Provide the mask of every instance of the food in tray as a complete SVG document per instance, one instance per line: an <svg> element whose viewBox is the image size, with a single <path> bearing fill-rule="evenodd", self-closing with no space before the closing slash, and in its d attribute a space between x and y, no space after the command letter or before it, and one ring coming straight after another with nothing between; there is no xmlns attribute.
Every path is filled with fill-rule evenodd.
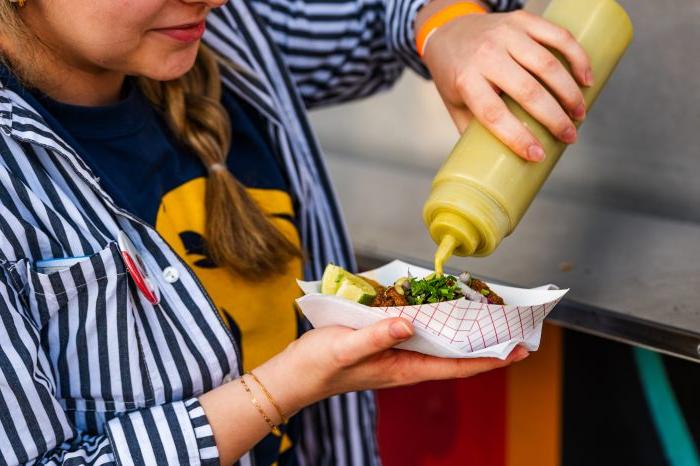
<svg viewBox="0 0 700 466"><path fill-rule="evenodd" d="M495 293L486 283L473 277L467 272L461 274L457 277L446 274L441 275L431 274L421 279L409 276L400 278L391 286L384 286L373 280L353 274L338 266L330 264L325 269L321 282L321 293L339 296L361 304L376 307L388 307L418 305L426 303L438 303L462 298L476 302L501 305L505 304L502 298Z"/></svg>

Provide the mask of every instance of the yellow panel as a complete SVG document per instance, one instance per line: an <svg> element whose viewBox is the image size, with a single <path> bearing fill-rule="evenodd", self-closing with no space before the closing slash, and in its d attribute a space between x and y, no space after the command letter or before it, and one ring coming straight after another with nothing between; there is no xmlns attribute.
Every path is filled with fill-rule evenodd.
<svg viewBox="0 0 700 466"><path fill-rule="evenodd" d="M511 366L507 372L507 440L506 465L511 466L559 466L561 455L560 426L562 411L562 329L553 325L545 324L540 349L523 362Z"/></svg>

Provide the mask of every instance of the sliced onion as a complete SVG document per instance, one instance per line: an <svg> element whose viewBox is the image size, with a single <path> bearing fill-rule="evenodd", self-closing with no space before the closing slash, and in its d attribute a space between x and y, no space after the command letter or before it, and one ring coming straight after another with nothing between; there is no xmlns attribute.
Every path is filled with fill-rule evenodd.
<svg viewBox="0 0 700 466"><path fill-rule="evenodd" d="M471 279L471 275L469 272L465 271L459 275L458 280L466 285L468 285Z"/></svg>
<svg viewBox="0 0 700 466"><path fill-rule="evenodd" d="M460 290L466 299L473 302L477 302L487 304L489 300L485 296L478 292L474 290L465 284L460 281L458 284ZM461 281L461 275L460 278Z"/></svg>

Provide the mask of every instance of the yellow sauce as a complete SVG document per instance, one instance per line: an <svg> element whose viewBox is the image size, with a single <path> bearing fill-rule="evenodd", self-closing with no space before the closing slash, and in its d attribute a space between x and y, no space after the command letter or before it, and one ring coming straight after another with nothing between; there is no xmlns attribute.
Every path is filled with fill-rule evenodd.
<svg viewBox="0 0 700 466"><path fill-rule="evenodd" d="M454 236L450 235L445 235L442 240L437 249L435 255L434 263L435 269L434 269L437 276L441 276L443 273L443 266L451 256L454 250L457 245L457 240Z"/></svg>

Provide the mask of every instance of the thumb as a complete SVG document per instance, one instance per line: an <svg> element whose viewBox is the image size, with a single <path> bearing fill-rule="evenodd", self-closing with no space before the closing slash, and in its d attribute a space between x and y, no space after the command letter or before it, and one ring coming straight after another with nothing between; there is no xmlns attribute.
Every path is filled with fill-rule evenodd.
<svg viewBox="0 0 700 466"><path fill-rule="evenodd" d="M404 318L389 318L380 321L370 326L357 330L348 333L338 340L336 346L336 358L343 367L349 367L373 355L389 349L413 336L414 332L412 324Z"/></svg>

